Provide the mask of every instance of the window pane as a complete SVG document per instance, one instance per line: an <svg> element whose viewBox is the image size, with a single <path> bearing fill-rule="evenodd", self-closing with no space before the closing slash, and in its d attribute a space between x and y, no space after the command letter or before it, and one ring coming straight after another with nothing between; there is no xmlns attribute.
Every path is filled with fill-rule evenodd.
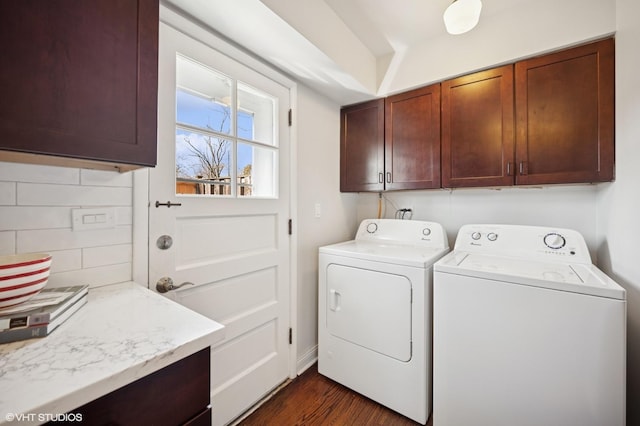
<svg viewBox="0 0 640 426"><path fill-rule="evenodd" d="M276 180L276 150L244 143L238 143L238 171L237 196L273 197L277 196L276 189L277 185Z"/></svg>
<svg viewBox="0 0 640 426"><path fill-rule="evenodd" d="M226 134L231 134L232 111L230 107L232 96L232 83L231 79L200 64L177 55L177 89L176 93L177 105L177 123Z"/></svg>
<svg viewBox="0 0 640 426"><path fill-rule="evenodd" d="M237 197L259 197L270 198L277 197L278 161L277 98L186 57L177 54L176 63L177 82L176 93L176 194L192 194Z"/></svg>
<svg viewBox="0 0 640 426"><path fill-rule="evenodd" d="M176 194L198 194L231 195L231 166L233 162L233 141L209 135L187 131L182 129L176 129Z"/></svg>
<svg viewBox="0 0 640 426"><path fill-rule="evenodd" d="M275 116L276 106L275 98L265 93L251 87L238 81L238 109L237 132L238 137L271 145L276 145L275 124L276 123Z"/></svg>

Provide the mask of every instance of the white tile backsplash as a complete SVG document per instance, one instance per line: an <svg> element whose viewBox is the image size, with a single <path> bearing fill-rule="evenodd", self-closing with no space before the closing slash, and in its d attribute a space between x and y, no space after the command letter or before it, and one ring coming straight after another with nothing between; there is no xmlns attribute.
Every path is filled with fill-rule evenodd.
<svg viewBox="0 0 640 426"><path fill-rule="evenodd" d="M130 226L118 226L112 229L83 230L73 231L71 228L59 229L26 230L18 232L17 239L17 250L21 253L60 250L76 248L82 248L113 245L116 244L131 244L131 238L132 234Z"/></svg>
<svg viewBox="0 0 640 426"><path fill-rule="evenodd" d="M70 250L60 250L53 252L55 259L51 266L51 273L55 274L55 273L75 271L82 269L82 255L83 249L74 249Z"/></svg>
<svg viewBox="0 0 640 426"><path fill-rule="evenodd" d="M121 205L130 205L132 197L132 187L117 187L74 185L59 185L24 183L17 183L17 205L77 206L85 207L92 206ZM104 172L107 173L118 173L116 172Z"/></svg>
<svg viewBox="0 0 640 426"><path fill-rule="evenodd" d="M111 172L107 173L97 170L82 169L80 176L80 181L82 185L91 186L107 186L132 187L132 173L119 173L115 174Z"/></svg>
<svg viewBox="0 0 640 426"><path fill-rule="evenodd" d="M51 274L48 286L62 286L87 283L93 287L132 280L132 239L133 205L132 201L133 185L132 173L125 173L0 162L0 254L8 254L45 251L53 255ZM91 208L95 207L114 207L116 214L115 227L109 229L73 231L71 227L71 208Z"/></svg>
<svg viewBox="0 0 640 426"><path fill-rule="evenodd" d="M121 245L115 245L86 248L83 251L82 265L86 268L119 264L131 262L132 256L132 248L131 244L123 244Z"/></svg>
<svg viewBox="0 0 640 426"><path fill-rule="evenodd" d="M7 181L58 184L63 184L76 185L80 183L80 171L79 169L48 166L16 163L0 162L0 181Z"/></svg>
<svg viewBox="0 0 640 426"><path fill-rule="evenodd" d="M71 207L35 206L0 206L0 230L14 230L62 228L71 228Z"/></svg>
<svg viewBox="0 0 640 426"><path fill-rule="evenodd" d="M4 182L0 181L0 205L16 205L16 182Z"/></svg>
<svg viewBox="0 0 640 426"><path fill-rule="evenodd" d="M15 237L16 231L0 231L0 255L7 255L15 253ZM0 216L0 223L2 220Z"/></svg>

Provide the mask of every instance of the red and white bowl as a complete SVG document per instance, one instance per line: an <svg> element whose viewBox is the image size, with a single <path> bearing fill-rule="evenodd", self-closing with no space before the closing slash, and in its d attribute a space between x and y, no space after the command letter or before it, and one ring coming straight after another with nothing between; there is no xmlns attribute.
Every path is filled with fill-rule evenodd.
<svg viewBox="0 0 640 426"><path fill-rule="evenodd" d="M37 294L47 283L49 275L52 258L50 254L44 253L33 253L31 254L21 254L4 256L0 256L0 308L16 305L25 301Z"/></svg>

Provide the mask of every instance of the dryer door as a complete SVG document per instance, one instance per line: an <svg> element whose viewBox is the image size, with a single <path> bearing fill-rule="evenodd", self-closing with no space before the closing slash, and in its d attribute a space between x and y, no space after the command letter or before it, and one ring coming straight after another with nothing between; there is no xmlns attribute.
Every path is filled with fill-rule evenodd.
<svg viewBox="0 0 640 426"><path fill-rule="evenodd" d="M326 308L328 332L333 336L393 358L406 362L411 359L411 330L412 290L410 280L404 276L337 264L330 264L327 269L327 299Z"/></svg>

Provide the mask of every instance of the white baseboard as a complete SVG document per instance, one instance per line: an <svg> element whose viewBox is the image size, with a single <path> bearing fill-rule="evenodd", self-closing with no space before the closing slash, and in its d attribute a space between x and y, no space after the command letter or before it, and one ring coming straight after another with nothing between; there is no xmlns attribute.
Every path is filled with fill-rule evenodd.
<svg viewBox="0 0 640 426"><path fill-rule="evenodd" d="M316 345L312 347L298 359L297 363L297 367L298 375L302 374L305 371L310 367L317 361L318 357L318 346Z"/></svg>

